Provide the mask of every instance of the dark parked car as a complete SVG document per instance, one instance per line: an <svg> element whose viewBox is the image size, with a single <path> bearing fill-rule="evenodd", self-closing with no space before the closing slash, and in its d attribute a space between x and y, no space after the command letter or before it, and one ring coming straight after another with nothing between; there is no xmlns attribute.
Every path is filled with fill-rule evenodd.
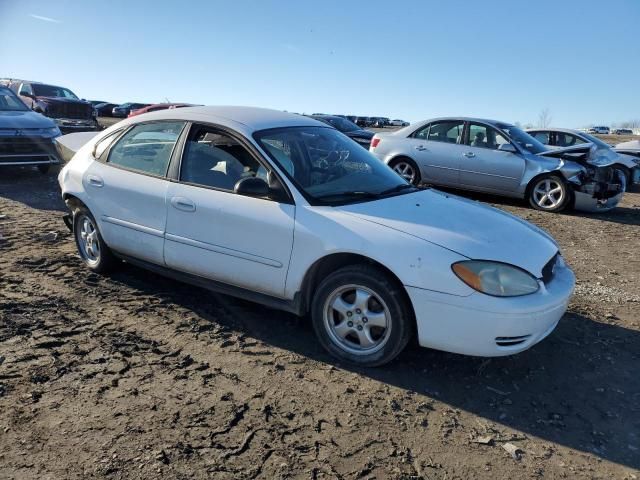
<svg viewBox="0 0 640 480"><path fill-rule="evenodd" d="M99 127L94 115L93 105L88 101L79 99L72 91L67 88L30 81L12 79L4 82L10 89L14 91L28 107L35 111L53 119L63 133L90 131L98 131Z"/></svg>
<svg viewBox="0 0 640 480"><path fill-rule="evenodd" d="M89 101L94 107L98 105L98 104L109 103L103 100L89 100Z"/></svg>
<svg viewBox="0 0 640 480"><path fill-rule="evenodd" d="M4 86L0 86L0 166L25 166L32 165L37 166L41 172L46 173L51 165L59 163L53 140L62 133L53 120L33 111L11 90Z"/></svg>
<svg viewBox="0 0 640 480"><path fill-rule="evenodd" d="M372 121L370 117L366 117L362 116L360 117L356 117L355 124L361 127L368 127L372 125Z"/></svg>
<svg viewBox="0 0 640 480"><path fill-rule="evenodd" d="M148 106L151 104L142 103L138 103L128 102L113 108L112 113L112 117L126 118L130 114L132 110L137 110Z"/></svg>
<svg viewBox="0 0 640 480"><path fill-rule="evenodd" d="M100 103L94 106L94 110L97 117L111 117L113 109L118 106L118 104L103 102L105 103Z"/></svg>
<svg viewBox="0 0 640 480"><path fill-rule="evenodd" d="M362 129L357 125L350 121L342 117L326 115L312 115L311 117L317 120L321 121L330 125L354 140L368 150L369 148L371 140L374 135L374 132Z"/></svg>
<svg viewBox="0 0 640 480"><path fill-rule="evenodd" d="M620 129L615 129L613 132L613 134L620 135L633 135L633 131L631 129L619 128Z"/></svg>

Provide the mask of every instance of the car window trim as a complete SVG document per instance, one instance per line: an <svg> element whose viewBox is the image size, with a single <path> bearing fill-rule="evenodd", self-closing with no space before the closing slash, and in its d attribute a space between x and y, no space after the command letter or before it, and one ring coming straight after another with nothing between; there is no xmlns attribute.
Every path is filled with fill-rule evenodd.
<svg viewBox="0 0 640 480"><path fill-rule="evenodd" d="M107 155L102 163L113 168L137 174L160 179L168 180L167 176L176 147L180 138L189 122L185 120L177 119L162 119L135 123L125 127L121 135L115 140L111 144L101 157L107 152ZM183 126L173 147L164 174L160 175L142 171L126 167L110 162L109 160L112 148L120 142L125 134L134 128L141 125L148 125L158 123L175 123L177 122L182 122Z"/></svg>
<svg viewBox="0 0 640 480"><path fill-rule="evenodd" d="M285 198L251 197L277 203L295 205L294 199L288 186L281 177L268 160L263 158L259 151L240 134L229 128L215 123L203 121L188 121L178 149L175 150L176 156L172 156L168 170L167 179L171 182L217 191L234 195L239 195L232 190L189 182L180 180L180 174L187 140L193 128L205 127L229 136L235 140L248 151L252 158L269 171L273 173L285 192Z"/></svg>

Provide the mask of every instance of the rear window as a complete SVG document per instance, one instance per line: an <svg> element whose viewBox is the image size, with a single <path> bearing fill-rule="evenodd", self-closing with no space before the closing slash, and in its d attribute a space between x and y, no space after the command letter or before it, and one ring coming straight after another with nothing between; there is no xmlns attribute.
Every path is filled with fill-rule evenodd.
<svg viewBox="0 0 640 480"><path fill-rule="evenodd" d="M157 176L165 176L174 146L184 126L185 122L156 122L136 125L118 140L109 153L108 163L139 172Z"/></svg>

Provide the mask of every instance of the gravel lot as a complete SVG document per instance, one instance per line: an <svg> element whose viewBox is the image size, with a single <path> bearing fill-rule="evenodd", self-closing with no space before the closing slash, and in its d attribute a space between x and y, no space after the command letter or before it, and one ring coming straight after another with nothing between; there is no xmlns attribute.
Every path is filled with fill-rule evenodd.
<svg viewBox="0 0 640 480"><path fill-rule="evenodd" d="M578 278L577 290L567 314L550 337L524 354L500 359L472 358L412 347L388 367L362 371L339 365L318 347L308 321L159 277L128 265L109 276L94 275L82 267L71 236L61 221L62 206L54 173L43 177L34 170L3 169L0 179L0 479L108 478L112 479L235 478L389 478L400 479L591 478L640 479L640 193L628 193L620 207L607 215L547 214L528 209L524 203L472 195L537 224L554 235Z"/></svg>

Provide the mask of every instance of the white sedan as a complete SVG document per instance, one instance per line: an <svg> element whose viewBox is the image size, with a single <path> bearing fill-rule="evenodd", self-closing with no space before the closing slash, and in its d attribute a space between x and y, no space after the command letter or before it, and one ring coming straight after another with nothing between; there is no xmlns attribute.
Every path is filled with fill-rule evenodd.
<svg viewBox="0 0 640 480"><path fill-rule="evenodd" d="M368 366L383 365L401 352L414 334L421 346L472 355L497 356L520 352L540 341L554 329L566 309L575 281L572 271L565 265L555 241L546 233L527 222L493 208L437 191L416 189L352 140L327 125L303 116L262 109L239 107L197 107L163 111L132 117L109 128L80 148L58 176L63 197L72 214L65 219L72 229L81 258L88 268L99 273L115 266L120 259L190 283L302 315L309 315L320 343L340 360Z"/></svg>

